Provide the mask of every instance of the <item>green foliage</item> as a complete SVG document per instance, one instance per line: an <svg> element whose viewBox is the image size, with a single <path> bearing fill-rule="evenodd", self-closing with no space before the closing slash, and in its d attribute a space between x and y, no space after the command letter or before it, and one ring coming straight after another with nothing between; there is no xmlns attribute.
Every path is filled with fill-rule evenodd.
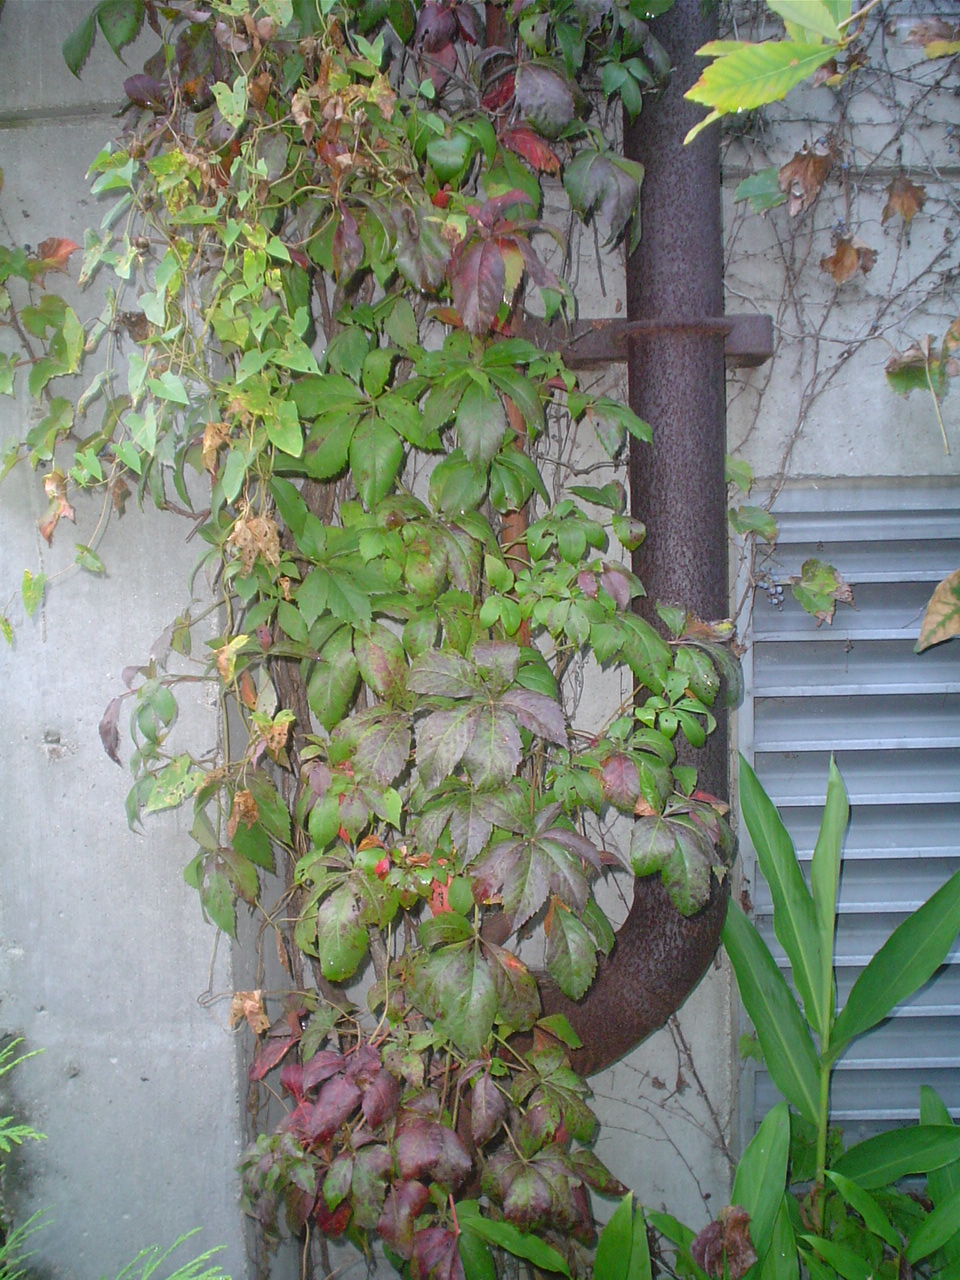
<svg viewBox="0 0 960 1280"><path fill-rule="evenodd" d="M566 1019L543 1018L537 976L519 956L518 932L542 923L548 973L570 999L582 997L615 937L592 892L610 857L601 853L598 820L618 812L637 822L624 867L662 877L681 913L697 912L734 858L724 805L696 792L696 769L677 763L679 740L699 749L712 731L723 678L737 680L724 629L674 609L669 640L632 609L644 588L621 557L644 539L613 470L629 438L649 444L653 430L621 402L585 391L559 358L517 335L529 296L547 317L573 306L571 291L543 254L563 237L543 219L543 175L560 174L572 212L597 223L607 246L638 241L641 168L619 154L580 86L598 84L633 116L668 64L647 23L666 2L630 0L595 13L577 2L527 5L517 23L518 53L483 55L478 12L468 4L213 0L208 23L186 5L100 0L63 50L78 75L100 31L117 53L136 37L146 15L164 47L124 83L131 124L121 147L104 146L89 172L105 216L85 237L80 283L110 275L104 311L84 320L48 283L79 248L67 240L0 254L1 321L22 343L0 366L0 393L34 395L45 412L4 463L42 468L49 505L44 537L62 537L77 488L102 496L105 517L129 495L191 515L204 548L201 566L217 585L222 634L203 647L193 631L206 612L192 599L104 715L99 730L108 757L121 764L120 711L130 712L130 824L185 807L194 850L185 872L211 922L235 935L240 911L257 911L285 957L313 977L288 995L273 1026L257 1001L238 1006L260 1040L252 1078L278 1072L291 1112L243 1157L244 1203L268 1235L309 1229L383 1245L415 1274L491 1278L491 1246L563 1274L595 1236L589 1190L620 1197L624 1190L589 1150L598 1126L566 1054L578 1041ZM571 731L568 673L587 653L647 695L584 733ZM188 680L215 689L228 729L221 759L174 738L180 690ZM611 468L596 486L564 486L548 455L575 422L594 432ZM629 1210L630 1276L650 1274L643 1215ZM101 575L110 557L98 537L75 547L75 566ZM84 363L118 334L128 341L126 367ZM21 597L30 616L53 584L27 570ZM125 1275L152 1275L165 1257L148 1250ZM359 1004L352 982L371 964L374 982ZM486 1199L465 1198L472 1174Z"/></svg>
<svg viewBox="0 0 960 1280"><path fill-rule="evenodd" d="M785 1280L838 1274L848 1280L881 1276L951 1274L960 1251L960 1130L933 1089L922 1090L919 1125L884 1132L846 1149L829 1127L830 1076L835 1059L846 1047L922 986L941 964L960 931L960 875L954 877L900 925L863 972L839 1015L835 1014L834 937L842 845L850 813L840 773L831 761L826 801L808 887L785 827L748 763L741 759L741 808L773 900L774 930L788 958L804 1012L759 934L733 903L723 933L745 1008L753 1021L767 1070L786 1099L769 1113L738 1163L730 1204L699 1236L666 1215L649 1214L652 1224L675 1249L678 1273L738 1278L748 1274ZM930 1198L907 1199L896 1190L898 1180L927 1175Z"/></svg>

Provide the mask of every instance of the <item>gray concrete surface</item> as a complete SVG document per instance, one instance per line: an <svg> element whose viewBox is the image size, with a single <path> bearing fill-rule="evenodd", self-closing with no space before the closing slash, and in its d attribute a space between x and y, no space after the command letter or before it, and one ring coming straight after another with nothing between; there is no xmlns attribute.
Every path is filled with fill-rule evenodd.
<svg viewBox="0 0 960 1280"><path fill-rule="evenodd" d="M126 827L123 803L131 778L104 755L96 728L107 701L124 690L119 675L127 664L142 662L166 624L187 604L186 579L200 548L169 537L169 522L131 502L123 522L113 521L100 551L110 570L105 580L71 569L75 541L88 542L100 513L95 501L78 503L76 529L62 525L49 549L35 527L44 503L39 476L19 467L0 488L0 608L16 622L16 646L0 649L0 1034L25 1036L27 1047L45 1051L6 1079L6 1101L49 1136L44 1144L25 1148L4 1191L19 1216L45 1206L49 1225L35 1238L37 1275L73 1280L113 1276L147 1244L171 1244L184 1231L203 1228L187 1250L224 1244L223 1266L237 1280L249 1274L235 1168L241 1147L242 1092L235 1035L227 1028L228 1001L210 1003L204 993L227 994L233 987L230 947L216 941L181 873L193 845L179 818L150 819L137 835ZM101 37L80 83L67 72L59 51L63 37L91 8L85 0L8 0L0 20L0 151L2 238L33 245L54 234L83 242L83 230L102 216L87 193L84 173L105 139L113 135L122 69ZM67 567L32 620L17 601L24 568L54 574ZM216 743L215 709L201 698L181 703L182 722L195 741ZM21 433L33 410L25 398L0 402L0 448ZM121 755L130 756L124 715L121 720Z"/></svg>

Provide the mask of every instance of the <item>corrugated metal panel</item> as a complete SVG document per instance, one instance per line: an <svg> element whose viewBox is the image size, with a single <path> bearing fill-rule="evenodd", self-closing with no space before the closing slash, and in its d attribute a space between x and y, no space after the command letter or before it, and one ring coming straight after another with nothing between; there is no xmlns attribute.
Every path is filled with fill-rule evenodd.
<svg viewBox="0 0 960 1280"><path fill-rule="evenodd" d="M799 490L782 494L775 509L782 530L776 550L761 567L768 585L783 584L811 556L834 564L854 588L855 609L840 607L832 627L820 626L799 608L786 585L779 604L764 590L755 599L742 734L764 786L779 807L807 872L823 806L830 752L834 752L852 801L852 816L840 893L837 953L839 1000L842 1004L862 968L900 922L960 867L960 640L918 656L912 649L933 586L960 565L960 494L955 487L917 489ZM832 1114L854 1140L918 1116L920 1084L932 1084L960 1120L960 942L934 980L877 1029L854 1044L837 1064L832 1095ZM746 833L744 867L751 882L757 925L789 977L787 961L773 933L769 889L760 879ZM749 1078L744 1118L751 1129L777 1098L769 1078L761 1068Z"/></svg>

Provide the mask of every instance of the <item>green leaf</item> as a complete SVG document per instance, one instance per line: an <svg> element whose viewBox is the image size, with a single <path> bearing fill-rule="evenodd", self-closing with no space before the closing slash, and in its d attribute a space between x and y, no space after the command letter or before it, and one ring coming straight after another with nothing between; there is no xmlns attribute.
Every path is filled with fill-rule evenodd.
<svg viewBox="0 0 960 1280"><path fill-rule="evenodd" d="M537 1020L537 1025L547 1030L570 1048L575 1050L582 1047L582 1041L564 1014L558 1013L545 1016Z"/></svg>
<svg viewBox="0 0 960 1280"><path fill-rule="evenodd" d="M236 937L236 898L235 891L228 877L221 872L214 870L205 876L199 887L201 905L208 916L219 929L231 936Z"/></svg>
<svg viewBox="0 0 960 1280"><path fill-rule="evenodd" d="M46 574L42 573L34 575L28 570L24 570L21 589L24 606L29 616L33 616L40 604L43 597L47 578Z"/></svg>
<svg viewBox="0 0 960 1280"><path fill-rule="evenodd" d="M933 975L943 962L960 932L960 871L958 871L922 906L905 920L876 954L856 982L834 1026L829 1053L830 1062L834 1060L848 1043L886 1017L894 1006L909 997Z"/></svg>
<svg viewBox="0 0 960 1280"><path fill-rule="evenodd" d="M13 628L8 618L0 613L0 634L2 634L8 645L12 646L14 641L14 635Z"/></svg>
<svg viewBox="0 0 960 1280"><path fill-rule="evenodd" d="M633 1192L627 1192L599 1237L594 1266L594 1280L651 1280L652 1271L647 1238L647 1230L642 1208L638 1204L635 1210Z"/></svg>
<svg viewBox="0 0 960 1280"><path fill-rule="evenodd" d="M555 905L547 918L546 966L564 994L574 1001L580 999L589 987L596 972L596 954L595 945L589 933L579 919L569 911Z"/></svg>
<svg viewBox="0 0 960 1280"><path fill-rule="evenodd" d="M761 870L770 888L773 901L775 931L789 958L797 988L803 1000L808 1018L823 1040L828 1030L830 1013L829 1002L824 1005L822 973L824 963L829 967L832 956L822 963L816 912L812 896L804 879L792 841L776 809L747 760L740 756L740 797L742 814L757 853Z"/></svg>
<svg viewBox="0 0 960 1280"><path fill-rule="evenodd" d="M846 1246L820 1236L802 1235L801 1239L808 1244L845 1280L874 1280L875 1267L858 1253Z"/></svg>
<svg viewBox="0 0 960 1280"><path fill-rule="evenodd" d="M346 885L342 885L322 901L318 909L316 926L317 950L323 974L328 980L340 982L352 976L367 952L368 938L366 929L359 924L359 905L352 890Z"/></svg>
<svg viewBox="0 0 960 1280"><path fill-rule="evenodd" d="M886 1186L910 1175L937 1170L960 1159L960 1126L922 1125L885 1132L847 1149L834 1164L834 1170L849 1178L868 1190Z"/></svg>
<svg viewBox="0 0 960 1280"><path fill-rule="evenodd" d="M462 1202L457 1206L461 1229L469 1232L517 1257L526 1259L542 1270L570 1275L568 1266L558 1251L534 1234L521 1231L508 1221L495 1221L464 1210L468 1202Z"/></svg>
<svg viewBox="0 0 960 1280"><path fill-rule="evenodd" d="M908 1262L915 1264L956 1237L960 1231L960 1189L957 1189L938 1205L928 1216L910 1239L906 1254Z"/></svg>
<svg viewBox="0 0 960 1280"><path fill-rule="evenodd" d="M825 0L768 0L768 6L786 21L796 24L807 31L816 33L833 42L839 42L842 36Z"/></svg>
<svg viewBox="0 0 960 1280"><path fill-rule="evenodd" d="M71 72L78 78L83 67L94 45L96 34L96 9L82 21L66 39L62 46L62 54Z"/></svg>
<svg viewBox="0 0 960 1280"><path fill-rule="evenodd" d="M462 396L456 415L458 442L468 460L484 466L488 465L499 451L505 437L507 426L507 418L500 396L486 392L475 383L471 383Z"/></svg>
<svg viewBox="0 0 960 1280"><path fill-rule="evenodd" d="M730 1203L742 1206L750 1215L750 1232L758 1257L762 1259L770 1246L776 1220L782 1204L786 1187L790 1140L789 1110L786 1102L781 1102L769 1112L739 1161Z"/></svg>
<svg viewBox="0 0 960 1280"><path fill-rule="evenodd" d="M760 44L727 42L704 46L697 54L711 57L715 48L722 53L704 70L699 79L685 95L686 99L711 107L711 113L686 135L685 142L689 142L706 126L722 115L756 108L784 98L789 91L813 73L837 52L831 44L770 41Z"/></svg>
<svg viewBox="0 0 960 1280"><path fill-rule="evenodd" d="M787 201L787 193L781 190L779 182L779 167L774 165L763 169L740 182L734 194L734 199L737 203L748 199L754 212L763 213ZM745 492L749 492L750 485L739 485Z"/></svg>
<svg viewBox="0 0 960 1280"><path fill-rule="evenodd" d="M819 936L821 968L819 979L819 1005L825 1016L824 1028L828 1027L833 1016L835 1001L833 957L837 896L844 838L849 820L849 804L844 782L831 756L827 793L824 812L813 856L811 871L811 885Z"/></svg>
<svg viewBox="0 0 960 1280"><path fill-rule="evenodd" d="M300 457L303 451L303 436L295 403L291 400L272 402L273 412L266 414L264 422L268 438L282 452L293 457Z"/></svg>
<svg viewBox="0 0 960 1280"><path fill-rule="evenodd" d="M774 544L778 539L779 529L776 519L761 506L742 505L729 510L728 517L733 530L742 535L754 533L770 544Z"/></svg>
<svg viewBox="0 0 960 1280"><path fill-rule="evenodd" d="M119 57L123 48L132 43L138 35L144 20L145 10L143 0L102 0L97 9L97 18L100 28L115 54Z"/></svg>
<svg viewBox="0 0 960 1280"><path fill-rule="evenodd" d="M935 1206L939 1206L960 1187L960 1160L929 1172L927 1183L928 1192ZM953 1120L947 1108L935 1090L928 1086L921 1086L920 1119L921 1124L953 1125ZM946 1256L953 1262L960 1262L960 1240L954 1240L945 1247Z"/></svg>
<svg viewBox="0 0 960 1280"><path fill-rule="evenodd" d="M870 1231L884 1240L898 1253L902 1246L900 1236L881 1207L871 1195L856 1183L833 1170L827 1172L826 1176L832 1181L848 1205L863 1218L865 1224Z"/></svg>
<svg viewBox="0 0 960 1280"><path fill-rule="evenodd" d="M158 378L148 378L148 386L159 399L173 402L185 406L189 405L189 398L180 378L169 370L165 370Z"/></svg>
<svg viewBox="0 0 960 1280"><path fill-rule="evenodd" d="M461 1231L457 1241L459 1253L464 1270L465 1280L497 1280L497 1270L493 1254L486 1240L468 1229L463 1229L465 1225L461 1218Z"/></svg>
<svg viewBox="0 0 960 1280"><path fill-rule="evenodd" d="M775 1223L770 1245L765 1258L761 1262L759 1280L800 1280L800 1273L795 1234L790 1217L787 1192L782 1199Z"/></svg>
<svg viewBox="0 0 960 1280"><path fill-rule="evenodd" d="M390 493L403 461L404 453L402 441L393 430L379 419L365 419L357 428L351 441L349 455L354 481L361 496L368 507L373 508Z"/></svg>
<svg viewBox="0 0 960 1280"><path fill-rule="evenodd" d="M811 1123L817 1124L819 1111L819 1059L807 1026L785 980L768 949L753 926L736 903L730 902L723 931L723 941L734 968L744 1006L756 1029L767 1067L777 1088Z"/></svg>
<svg viewBox="0 0 960 1280"><path fill-rule="evenodd" d="M85 545L77 543L76 548L76 562L79 566L96 575L104 575L106 571L106 566L98 554Z"/></svg>

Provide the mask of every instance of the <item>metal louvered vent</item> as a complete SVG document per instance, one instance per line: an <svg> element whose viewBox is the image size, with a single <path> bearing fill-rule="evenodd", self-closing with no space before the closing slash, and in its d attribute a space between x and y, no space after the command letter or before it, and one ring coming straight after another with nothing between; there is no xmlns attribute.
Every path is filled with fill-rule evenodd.
<svg viewBox="0 0 960 1280"><path fill-rule="evenodd" d="M960 639L918 655L912 650L926 605L936 583L960 565L960 492L956 487L870 488L848 491L830 489L785 491L774 509L782 531L776 549L763 566L774 585L798 573L809 556L833 564L854 588L855 609L840 605L832 626L820 625L798 607L786 584L782 595L760 590L754 603L751 646L746 665L748 700L741 714L741 745L785 820L807 874L822 811L831 749L849 792L852 812L841 883L837 937L838 1001L841 1005L859 973L901 920L960 867ZM957 942L938 976L882 1025L853 1044L838 1064L833 1083L832 1116L850 1142L918 1116L921 1083L935 1087L954 1116L960 1119L960 946ZM744 831L745 871L751 882L757 926L785 970L787 961L773 933L770 895ZM746 1129L751 1130L779 1097L761 1068L746 1080L742 1111Z"/></svg>

